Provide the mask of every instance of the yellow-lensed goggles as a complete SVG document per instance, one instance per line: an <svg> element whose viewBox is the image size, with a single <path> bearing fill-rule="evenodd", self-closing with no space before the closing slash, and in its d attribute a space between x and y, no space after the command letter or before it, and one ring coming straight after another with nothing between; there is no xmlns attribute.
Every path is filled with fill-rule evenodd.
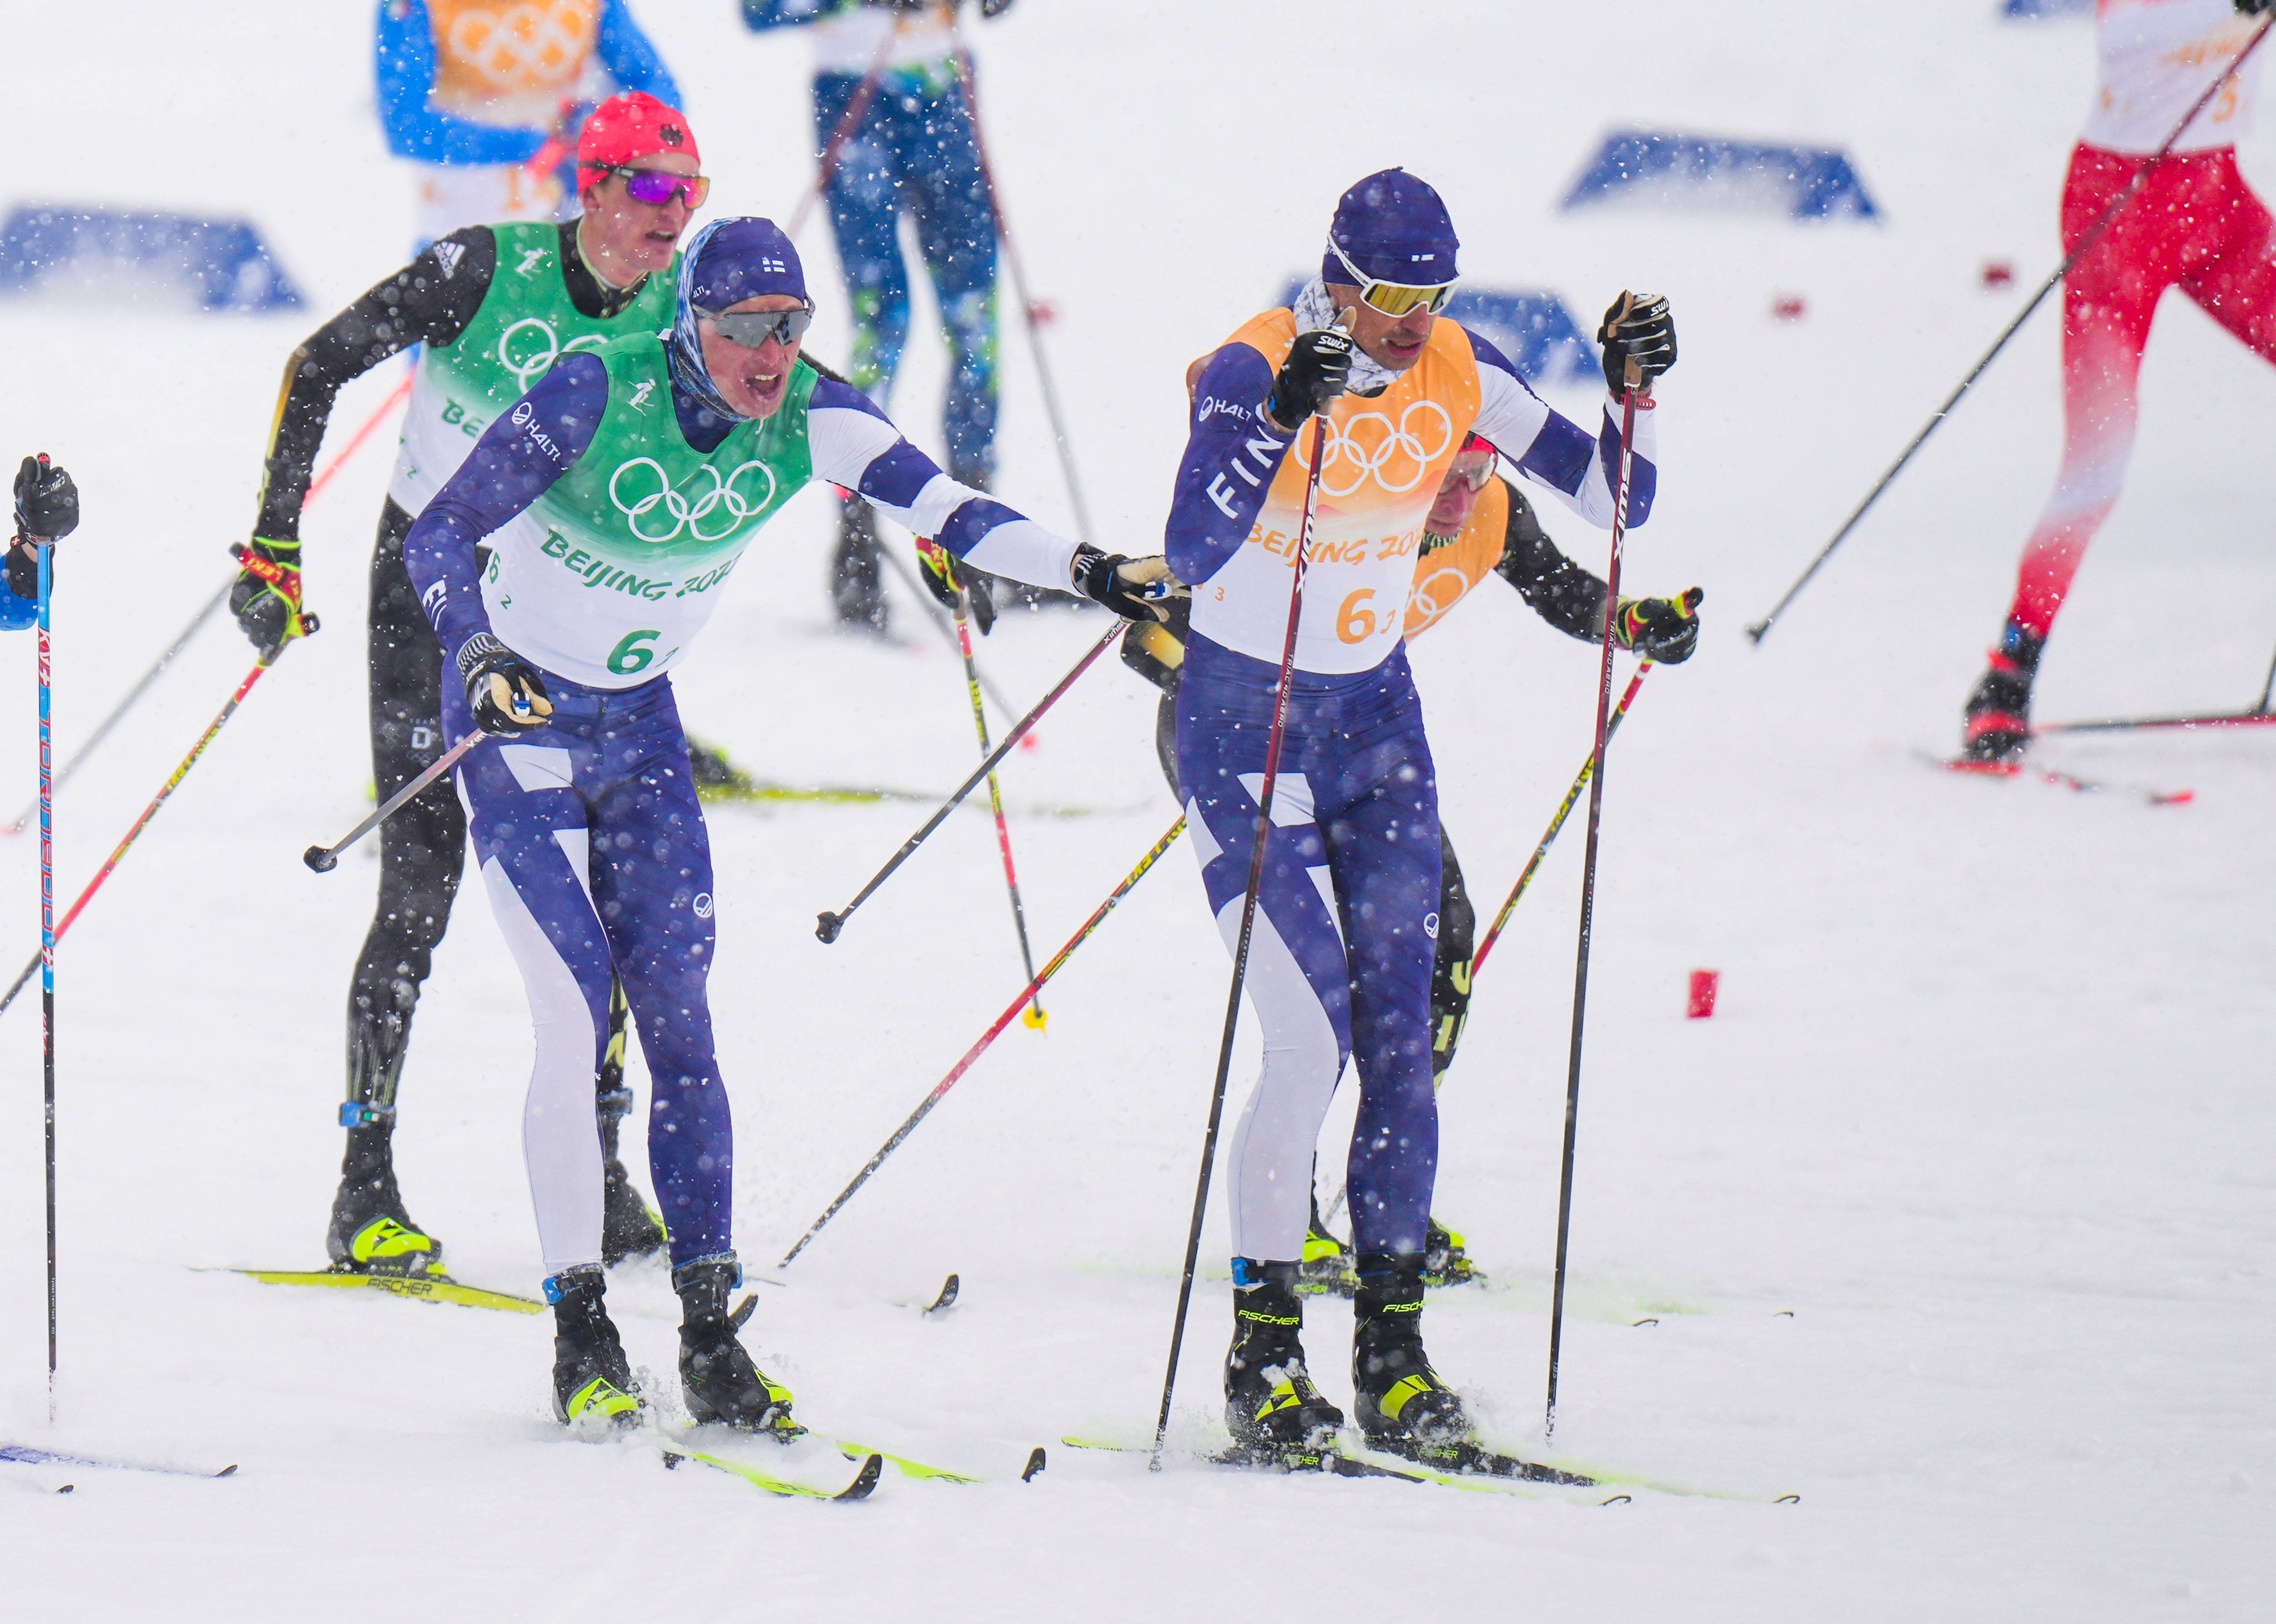
<svg viewBox="0 0 2276 1624"><path fill-rule="evenodd" d="M1360 270L1331 237L1326 243L1329 250L1349 274L1364 303L1393 318L1405 316L1421 308L1434 315L1443 310L1451 298L1455 285L1453 281L1428 286L1400 284L1369 276Z"/></svg>

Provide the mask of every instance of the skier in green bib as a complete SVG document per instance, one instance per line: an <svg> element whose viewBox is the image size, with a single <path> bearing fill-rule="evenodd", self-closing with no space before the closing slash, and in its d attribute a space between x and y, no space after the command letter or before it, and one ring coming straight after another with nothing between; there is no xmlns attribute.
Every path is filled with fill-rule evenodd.
<svg viewBox="0 0 2276 1624"><path fill-rule="evenodd" d="M582 216L565 223L481 224L446 235L318 330L290 358L270 434L258 520L230 603L247 637L265 650L314 627L303 619L299 520L338 388L414 344L423 345L369 572L368 702L375 783L383 798L399 790L443 751L441 655L403 566L402 543L416 516L464 459L482 431L565 353L586 351L624 333L658 331L672 321L675 246L707 190L693 133L679 110L641 93L605 101L584 126L578 150ZM415 1004L449 918L464 859L466 815L447 783L435 785L382 827L379 903L353 975L347 1013L345 1153L326 1241L335 1269L440 1276L443 1247L408 1216L391 1162L398 1085ZM622 1004L614 1042L594 1081L606 1158L608 1260L661 1249L664 1236L616 1156L618 1125L633 1097L622 1085Z"/></svg>
<svg viewBox="0 0 2276 1624"><path fill-rule="evenodd" d="M1176 588L1160 558L1133 560L1075 545L939 470L858 389L819 371L799 351L813 313L796 250L770 221L738 217L705 227L682 258L672 332L626 338L565 358L492 425L410 530L403 555L421 603L463 685L445 684L444 728L453 740L477 727L504 737L457 768L479 862L500 927L521 968L537 1033L523 1136L555 1332L554 1403L565 1423L632 1419L641 1403L603 1302L601 1149L584 1101L607 1034L611 977L621 982L654 1085L649 1127L651 1179L670 1231L671 1279L682 1304L679 1377L693 1418L785 1438L797 1434L788 1392L757 1370L728 1322L727 1296L741 1278L732 1236L732 1135L707 1008L716 906L709 846L668 675L716 610L725 583L766 521L810 480L835 482L973 568L1083 594L1128 618L1160 618Z"/></svg>

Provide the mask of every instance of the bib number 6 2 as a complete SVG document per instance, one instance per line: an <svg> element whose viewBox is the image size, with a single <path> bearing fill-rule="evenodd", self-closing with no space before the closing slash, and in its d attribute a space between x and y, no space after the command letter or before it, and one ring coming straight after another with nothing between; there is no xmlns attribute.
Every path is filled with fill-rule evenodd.
<svg viewBox="0 0 2276 1624"><path fill-rule="evenodd" d="M655 659L655 649L641 645L650 643L661 634L658 630L635 630L626 634L615 647L607 657L606 665L611 672L620 675L635 674L649 666Z"/></svg>

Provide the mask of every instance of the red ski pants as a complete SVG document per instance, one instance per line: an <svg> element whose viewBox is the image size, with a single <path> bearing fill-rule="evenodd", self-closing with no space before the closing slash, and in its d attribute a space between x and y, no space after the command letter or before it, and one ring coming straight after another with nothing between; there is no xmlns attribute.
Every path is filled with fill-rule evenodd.
<svg viewBox="0 0 2276 1624"><path fill-rule="evenodd" d="M2136 432L2139 368L2157 303L2174 285L2258 354L2276 362L2276 221L2245 184L2230 148L2168 156L2070 273L2064 286L2063 380L2066 427L2064 456L2054 489L2024 550L2010 620L2043 639L2047 634L2088 546L2119 497ZM2147 160L2080 144L2074 153L2061 205L2061 229L2067 254L2073 249Z"/></svg>

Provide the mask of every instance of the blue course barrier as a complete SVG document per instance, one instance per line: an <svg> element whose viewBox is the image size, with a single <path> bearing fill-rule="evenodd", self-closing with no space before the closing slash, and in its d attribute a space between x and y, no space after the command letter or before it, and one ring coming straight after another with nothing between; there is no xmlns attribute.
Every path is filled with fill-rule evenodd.
<svg viewBox="0 0 2276 1624"><path fill-rule="evenodd" d="M1600 378L1598 351L1558 296L1547 291L1481 289L1466 284L1459 287L1443 314L1491 342L1531 383L1550 384L1588 382ZM1305 285L1305 277L1291 278L1277 302L1289 306Z"/></svg>
<svg viewBox="0 0 2276 1624"><path fill-rule="evenodd" d="M122 290L130 298L147 296L157 302L176 299L209 312L259 312L296 308L305 302L301 293L271 257L256 228L249 221L28 205L14 209L0 227L0 295Z"/></svg>
<svg viewBox="0 0 2276 1624"><path fill-rule="evenodd" d="M1798 220L1878 219L1879 211L1846 156L1840 151L1632 131L1612 133L1559 205L1566 211L1613 204L1696 212L1779 216Z"/></svg>
<svg viewBox="0 0 2276 1624"><path fill-rule="evenodd" d="M2002 15L2009 19L2035 19L2055 17L2091 15L2095 9L2095 0L2003 0Z"/></svg>

